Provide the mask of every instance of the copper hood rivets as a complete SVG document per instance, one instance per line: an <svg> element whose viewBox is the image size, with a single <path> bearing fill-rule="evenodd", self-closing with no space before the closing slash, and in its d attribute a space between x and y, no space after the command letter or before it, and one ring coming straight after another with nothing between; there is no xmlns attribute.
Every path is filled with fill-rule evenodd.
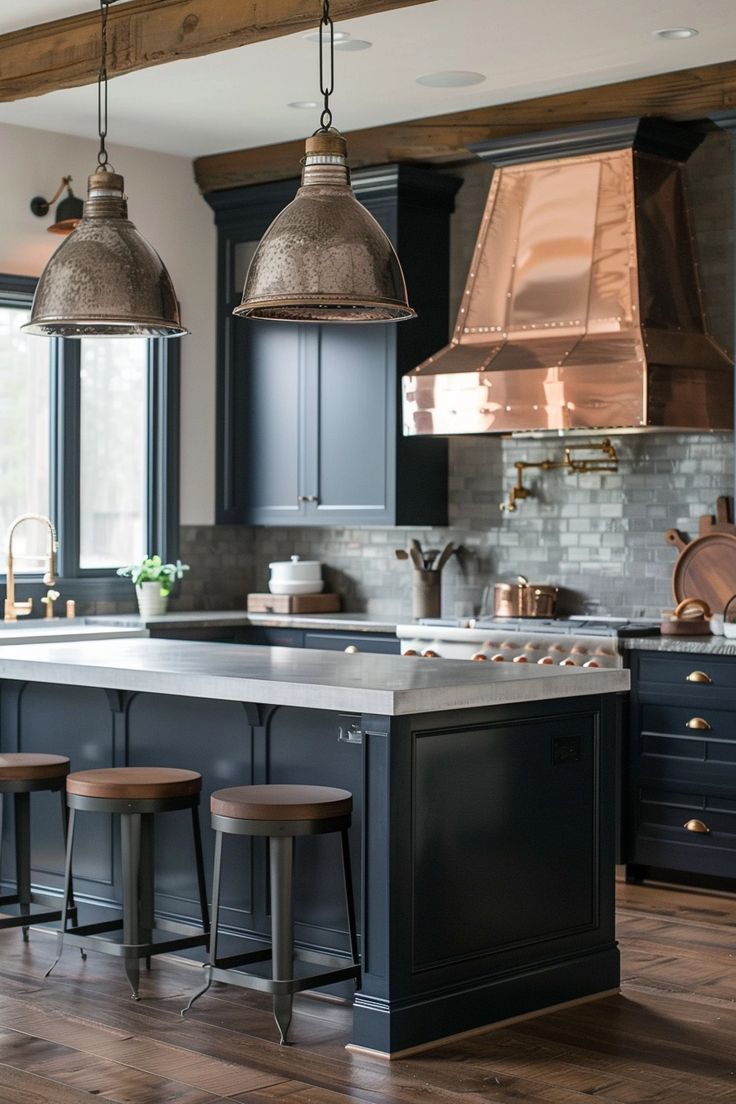
<svg viewBox="0 0 736 1104"><path fill-rule="evenodd" d="M98 131L100 142L97 170L89 178L87 199L81 221L50 258L39 280L29 322L23 329L28 333L58 337L111 336L178 337L188 332L181 324L177 299L171 279L161 259L128 218L123 177L115 172L109 163L105 143L107 132L107 19L109 0L101 0L101 65L98 83Z"/></svg>
<svg viewBox="0 0 736 1104"><path fill-rule="evenodd" d="M392 322L416 317L409 304L402 269L390 240L374 218L355 198L349 181L345 138L333 129L329 101L334 85L334 35L328 0L324 0L320 28L320 87L324 102L320 130L307 140L301 185L294 200L276 217L260 242L246 278L242 302L233 314L252 318L306 322ZM324 63L324 37L329 47L327 78Z"/></svg>

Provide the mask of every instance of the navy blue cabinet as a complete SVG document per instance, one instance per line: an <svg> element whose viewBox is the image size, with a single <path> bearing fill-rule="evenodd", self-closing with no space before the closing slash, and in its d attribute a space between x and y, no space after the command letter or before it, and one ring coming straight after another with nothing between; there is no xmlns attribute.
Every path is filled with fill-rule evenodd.
<svg viewBox="0 0 736 1104"><path fill-rule="evenodd" d="M304 325L235 319L232 315L256 244L274 216L293 197L298 182L291 181L211 193L206 198L214 209L218 232L217 522L281 525L408 524L444 525L447 521L447 444L441 439L404 438L401 431L400 377L448 340L449 221L459 180L412 166L386 166L353 174L354 191L391 237L400 254L417 320L396 325Z"/></svg>
<svg viewBox="0 0 736 1104"><path fill-rule="evenodd" d="M631 880L655 877L707 885L714 879L728 879L730 889L736 882L736 659L727 656L638 652L633 655L628 767L627 876Z"/></svg>

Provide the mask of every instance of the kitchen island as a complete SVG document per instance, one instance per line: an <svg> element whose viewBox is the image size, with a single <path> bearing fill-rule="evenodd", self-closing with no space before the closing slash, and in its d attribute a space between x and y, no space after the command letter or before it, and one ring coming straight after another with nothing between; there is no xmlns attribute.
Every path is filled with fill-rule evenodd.
<svg viewBox="0 0 736 1104"><path fill-rule="evenodd" d="M617 989L620 965L614 935L614 765L620 694L628 688L628 671L543 668L158 640L8 646L0 651L0 738L2 750L68 753L74 769L129 765L186 767L202 772L205 792L234 784L297 782L345 787L355 795L352 836L364 976L354 999L353 1046L394 1055L454 1034ZM295 901L297 942L348 954L334 839L297 841ZM222 919L232 952L265 939L269 930L266 853L257 839L226 863ZM157 911L172 920L197 917L196 887L187 843L173 815L157 824ZM79 903L103 911L120 899L117 846L106 818L80 828L75 877ZM34 883L48 890L61 888L62 856L54 821L40 794L34 806ZM208 851L211 846L205 800L202 813Z"/></svg>

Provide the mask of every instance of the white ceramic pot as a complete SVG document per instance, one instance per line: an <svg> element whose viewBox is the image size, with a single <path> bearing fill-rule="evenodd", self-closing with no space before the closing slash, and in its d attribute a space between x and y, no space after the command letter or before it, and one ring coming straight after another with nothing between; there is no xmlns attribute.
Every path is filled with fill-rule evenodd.
<svg viewBox="0 0 736 1104"><path fill-rule="evenodd" d="M159 582L142 582L135 587L140 615L144 618L162 615L166 613L169 595L161 595Z"/></svg>
<svg viewBox="0 0 736 1104"><path fill-rule="evenodd" d="M322 564L318 561L304 561L297 555L293 555L289 561L277 561L269 564L270 571L269 590L272 594L293 595L299 595L320 593L323 589L324 585L321 574Z"/></svg>

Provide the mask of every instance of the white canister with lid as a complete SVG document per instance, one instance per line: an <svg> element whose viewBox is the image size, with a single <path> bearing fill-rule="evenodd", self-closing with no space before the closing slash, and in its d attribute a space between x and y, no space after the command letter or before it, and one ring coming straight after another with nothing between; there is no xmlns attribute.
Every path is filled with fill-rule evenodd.
<svg viewBox="0 0 736 1104"><path fill-rule="evenodd" d="M299 555L294 555L287 561L277 561L269 564L270 571L269 590L272 594L291 595L320 594L325 586L322 578L322 564L318 561L302 560Z"/></svg>

